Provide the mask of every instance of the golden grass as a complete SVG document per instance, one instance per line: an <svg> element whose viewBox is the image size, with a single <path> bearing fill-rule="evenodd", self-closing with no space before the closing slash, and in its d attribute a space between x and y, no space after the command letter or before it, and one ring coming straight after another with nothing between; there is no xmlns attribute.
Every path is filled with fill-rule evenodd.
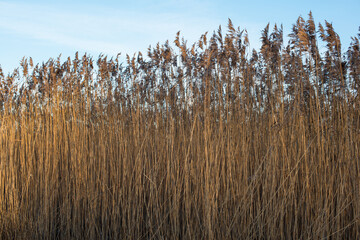
<svg viewBox="0 0 360 240"><path fill-rule="evenodd" d="M140 55L128 58L128 65L122 66L119 60L100 56L96 63L87 55L63 62L51 59L43 65L34 66L31 60L23 60L21 69L8 76L0 75L0 239L360 239L360 162L359 37L355 37L347 53L341 55L339 38L329 23L320 28L321 37L327 45L325 53L319 53L314 22L311 15L307 21L299 18L292 31L290 44L284 46L282 39L282 28L275 27L271 34L268 25L263 31L261 51L250 54L246 31L236 30L230 20L227 36L222 37L221 29L207 40L205 35L189 49L177 34L175 50L168 43L149 50L147 60ZM27 83L20 89L16 89L16 79Z"/></svg>

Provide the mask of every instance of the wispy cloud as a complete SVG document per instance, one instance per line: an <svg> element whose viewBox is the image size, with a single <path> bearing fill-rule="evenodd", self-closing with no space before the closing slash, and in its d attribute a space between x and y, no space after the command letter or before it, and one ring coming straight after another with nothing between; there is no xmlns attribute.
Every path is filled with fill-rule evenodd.
<svg viewBox="0 0 360 240"><path fill-rule="evenodd" d="M20 59L27 55L39 62L45 61L50 57L57 57L61 52L64 57L71 56L77 51L81 53L86 52L94 56L101 53L111 56L115 56L119 53L131 55L137 51L146 52L149 45L154 47L157 42L163 43L168 40L172 43L177 32L181 30L181 35L191 44L199 39L202 34L209 30L209 36L221 23L225 33L228 17L232 17L234 24L248 29L251 47L258 48L260 29L266 25L264 23L244 22L237 21L235 15L231 15L228 11L220 10L221 4L216 1L194 0L170 0L166 1L160 0L134 0L125 2L112 0L107 0L100 3L98 0L78 1L65 0L60 2L37 0L30 3L23 1L0 1L0 46L8 46L2 52L0 59L0 65L6 72L18 67Z"/></svg>
<svg viewBox="0 0 360 240"><path fill-rule="evenodd" d="M184 29L184 33L189 40L194 40L212 24L214 20L206 17L194 17L190 18L186 13L162 13L139 11L133 12L120 9L107 9L103 7L95 14L79 10L59 9L50 5L41 5L21 3L0 2L0 28L7 29L29 38L44 40L60 45L62 45L84 51L101 52L108 54L115 54L119 52L133 52L144 49L144 44L153 44L159 41L164 41L169 38L174 38L176 31Z"/></svg>
<svg viewBox="0 0 360 240"><path fill-rule="evenodd" d="M0 8L3 12L0 16L0 27L7 29L29 38L48 41L52 43L86 51L101 52L112 54L116 52L125 50L128 46L121 44L121 40L115 41L109 32L110 24L108 19L100 16L94 16L83 13L68 13L47 7L36 6L23 4L0 3Z"/></svg>

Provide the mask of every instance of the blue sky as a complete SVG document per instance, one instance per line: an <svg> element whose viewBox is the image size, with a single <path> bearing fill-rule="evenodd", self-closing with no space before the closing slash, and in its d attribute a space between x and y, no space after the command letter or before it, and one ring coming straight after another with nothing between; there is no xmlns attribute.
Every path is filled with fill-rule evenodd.
<svg viewBox="0 0 360 240"><path fill-rule="evenodd" d="M360 0L351 0L335 1L331 0L273 1L262 0L258 1L244 1L166 0L130 0L126 1L104 0L94 0L80 1L72 0L52 1L48 0L26 1L0 1L0 65L6 73L18 66L22 57L32 57L35 63L46 61L51 57L55 58L61 54L64 61L69 55L72 59L77 50L81 54L86 52L95 57L102 53L111 56L115 56L119 53L132 55L136 51L146 52L149 45L155 46L157 42L164 43L167 39L172 43L178 30L191 44L207 31L211 34L221 24L225 33L228 18L232 19L234 25L247 30L249 34L251 48L259 48L261 31L269 21L272 27L275 23L284 25L284 34L289 34L292 25L301 14L306 20L310 9L317 23L327 20L333 23L336 32L340 35L343 45L343 51L349 46L351 36L356 36L360 23Z"/></svg>

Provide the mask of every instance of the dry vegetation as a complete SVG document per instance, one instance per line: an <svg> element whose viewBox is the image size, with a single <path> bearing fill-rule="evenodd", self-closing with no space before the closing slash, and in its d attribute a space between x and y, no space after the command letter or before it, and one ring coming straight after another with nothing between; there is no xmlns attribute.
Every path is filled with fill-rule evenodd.
<svg viewBox="0 0 360 240"><path fill-rule="evenodd" d="M328 22L316 28L311 13L307 21L299 17L292 30L289 43L283 44L283 28L276 27L271 31L268 25L262 32L262 48L258 51L250 51L246 31L236 30L230 20L225 36L220 29L208 38L206 33L191 47L177 34L174 48L168 43L150 48L146 58L140 54L128 58L125 64L120 63L119 58L111 59L101 56L95 61L87 55L62 62L58 59L52 59L41 65L34 65L31 59L22 59L21 68L6 76L0 71L0 239L354 239L360 239L360 64L359 35L353 39L346 53L342 53L339 37Z"/></svg>

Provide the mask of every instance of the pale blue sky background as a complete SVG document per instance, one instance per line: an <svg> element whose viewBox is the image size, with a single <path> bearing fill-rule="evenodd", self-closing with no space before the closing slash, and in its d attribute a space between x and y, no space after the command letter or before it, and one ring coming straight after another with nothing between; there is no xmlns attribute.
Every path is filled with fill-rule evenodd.
<svg viewBox="0 0 360 240"><path fill-rule="evenodd" d="M311 9L317 24L326 20L333 23L336 32L340 35L343 45L343 50L347 49L351 36L357 35L360 24L360 0L334 0L270 1L266 0L254 1L174 0L130 0L126 1L104 0L94 0L80 1L72 0L52 1L48 0L16 1L0 1L0 65L6 73L18 66L22 57L32 57L35 63L45 61L51 57L56 58L61 52L63 61L69 56L73 58L76 51L82 54L86 52L96 57L101 53L113 56L120 52L124 55L127 53L131 55L137 51L146 52L149 45L155 46L157 42L163 43L168 39L172 43L178 30L191 44L207 31L211 34L221 24L225 33L228 18L232 19L234 25L248 30L251 48L259 48L261 31L269 21L272 27L275 23L284 25L284 33L288 35L291 28L301 14L306 20Z"/></svg>

